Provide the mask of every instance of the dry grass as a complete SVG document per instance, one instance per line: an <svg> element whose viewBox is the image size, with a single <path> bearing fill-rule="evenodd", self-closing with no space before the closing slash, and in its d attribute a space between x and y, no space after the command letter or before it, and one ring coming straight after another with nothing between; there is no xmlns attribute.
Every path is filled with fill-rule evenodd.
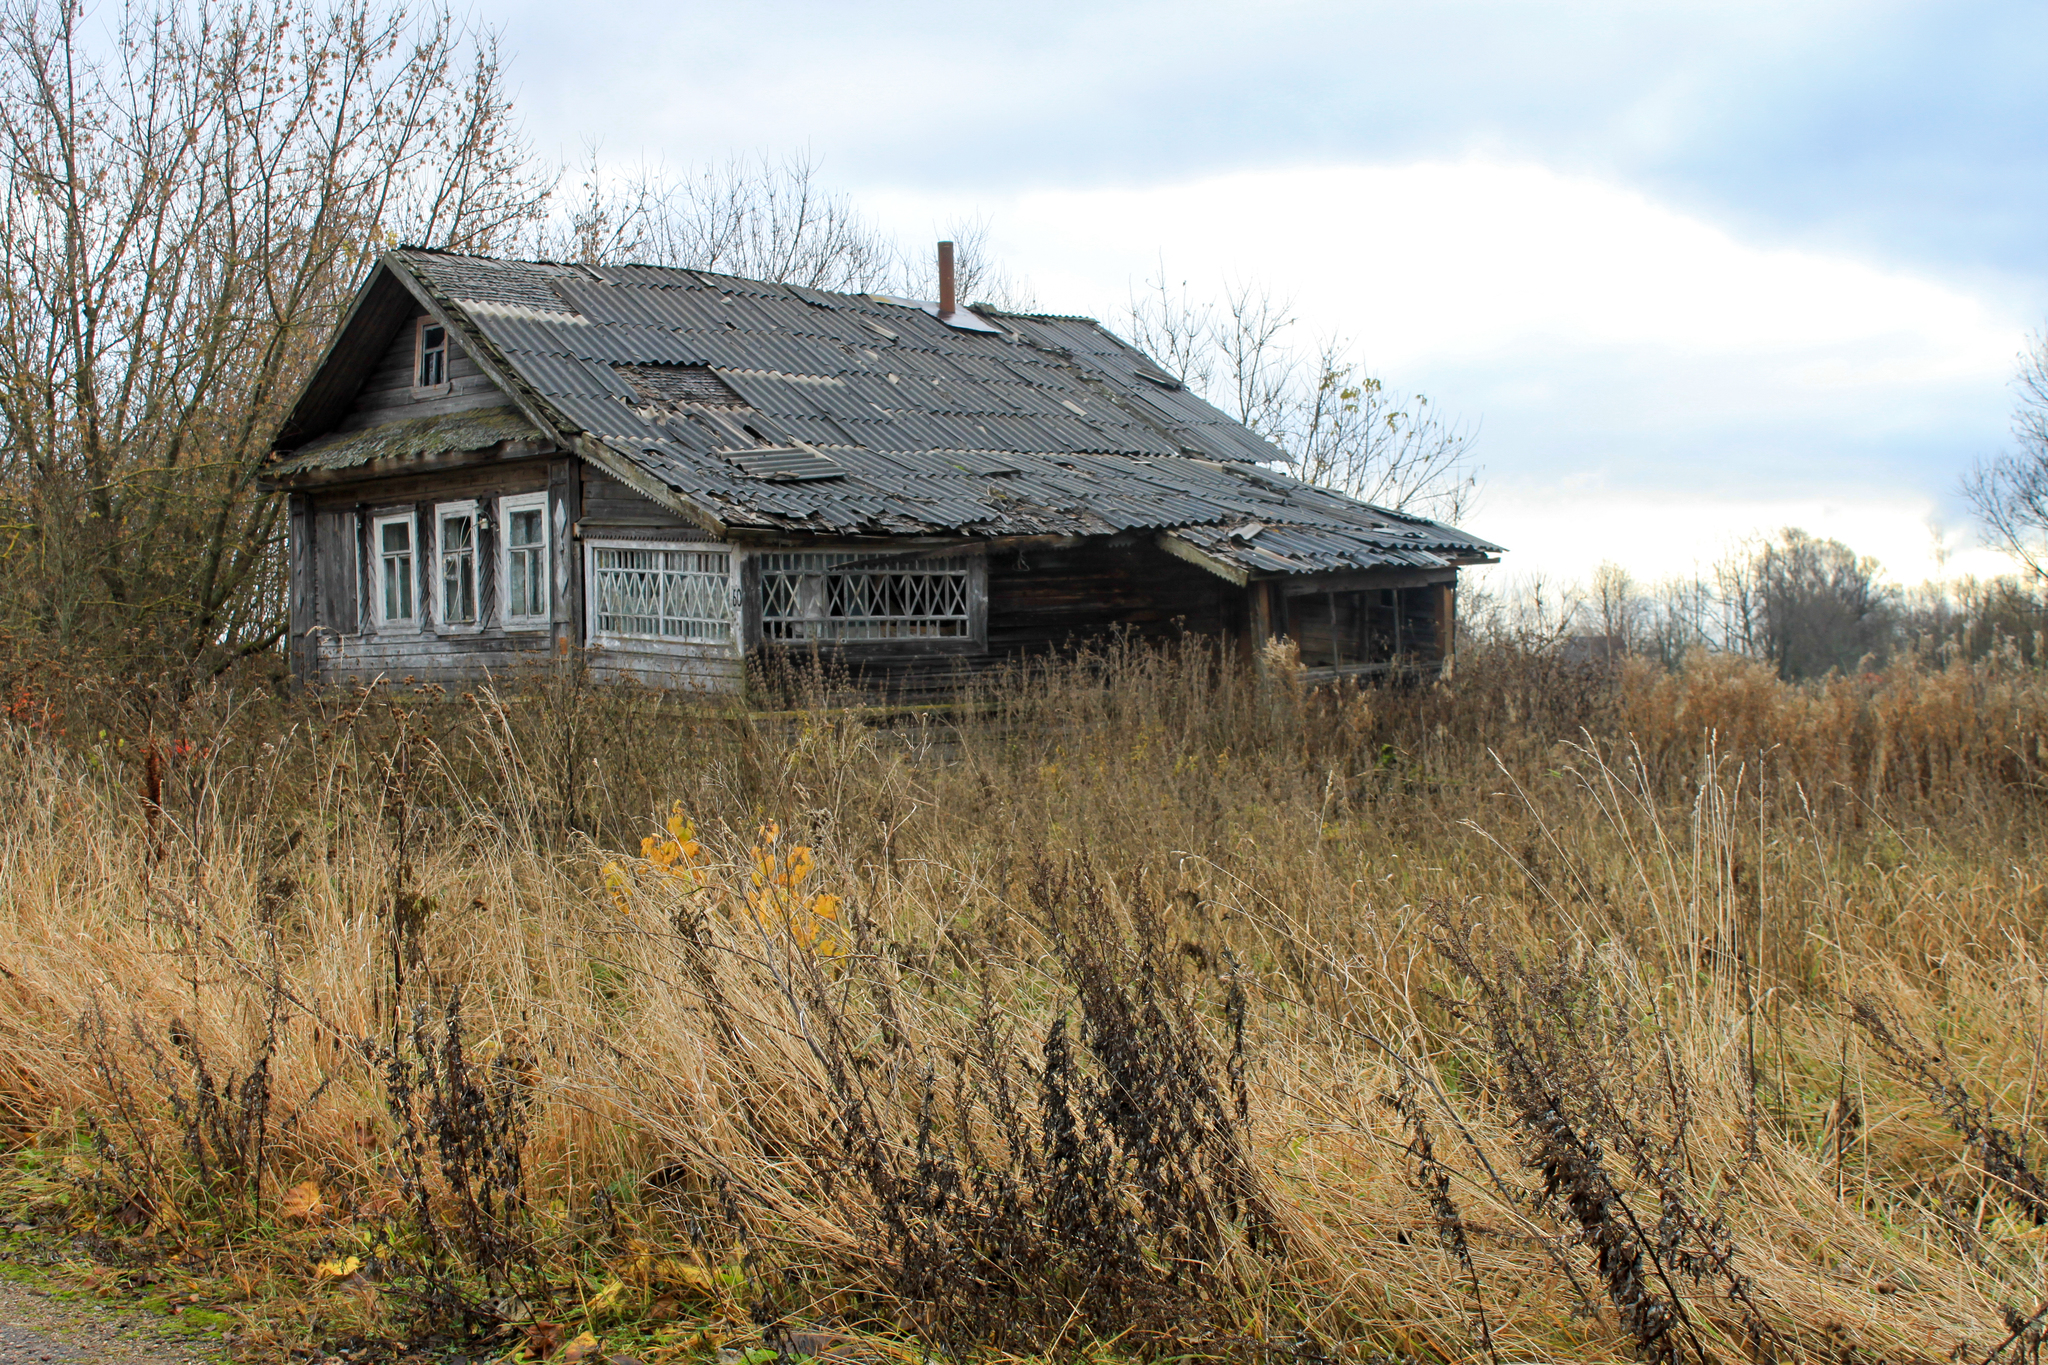
<svg viewBox="0 0 2048 1365"><path fill-rule="evenodd" d="M911 1354L1332 1359L1975 1360L2037 1356L2048 1247L2039 1218L2048 994L2039 874L2048 681L1998 660L1787 688L1750 665L1704 658L1680 673L1573 674L1542 658L1475 653L1444 688L1314 695L1188 650L1118 651L989 685L956 710L877 724L821 707L776 719L538 677L498 697L384 694L290 705L211 694L150 711L118 698L51 738L56 701L1 732L0 1104L28 1165L70 1181L41 1206L125 1255L203 1252L320 1330L510 1332L530 1349L662 1323L642 1358L694 1358L722 1344L878 1359Z"/></svg>

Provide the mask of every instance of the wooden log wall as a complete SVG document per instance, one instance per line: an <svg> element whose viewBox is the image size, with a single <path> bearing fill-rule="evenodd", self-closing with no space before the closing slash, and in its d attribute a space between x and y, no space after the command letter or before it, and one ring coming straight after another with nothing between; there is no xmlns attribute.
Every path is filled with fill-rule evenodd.
<svg viewBox="0 0 2048 1365"><path fill-rule="evenodd" d="M969 653L955 649L918 652L797 647L757 651L749 664L754 683L769 695L787 691L796 674L813 668L859 692L901 701L936 699L956 690L964 680L1017 660L1069 652L1120 630L1139 641L1163 641L1191 635L1244 639L1249 625L1247 592L1144 541L1090 543L1063 549L994 550L987 560L987 648Z"/></svg>
<svg viewBox="0 0 2048 1365"><path fill-rule="evenodd" d="M508 400L450 334L447 339L447 382L428 391L415 386L417 318L407 318L398 328L377 365L334 430L342 433L390 422L503 405Z"/></svg>
<svg viewBox="0 0 2048 1365"><path fill-rule="evenodd" d="M550 487L550 462L535 458L425 475L385 479L308 495L312 599L305 610L315 624L303 678L312 682L365 684L378 678L466 685L548 661L556 650L550 629L504 630L499 622L499 552L498 497L543 491ZM416 523L415 582L418 600L429 608L422 629L373 633L368 630L367 531L376 515L412 511ZM435 505L474 498L492 523L478 532L478 606L481 628L443 627L436 620Z"/></svg>
<svg viewBox="0 0 2048 1365"><path fill-rule="evenodd" d="M397 478L293 496L294 663L308 680L340 682L411 678L452 685L509 675L586 644L593 677L636 680L649 686L730 691L752 683L769 700L814 668L858 693L900 700L941 698L972 677L1016 660L1069 652L1117 631L1138 642L1197 636L1254 644L1262 633L1285 628L1287 595L1388 588L1402 620L1405 649L1420 660L1443 657L1453 625L1454 586L1432 573L1349 574L1239 588L1138 538L1059 547L997 548L989 553L977 610L986 624L986 646L966 649L951 641L927 648L883 646L757 648L745 657L737 647L662 640L599 639L589 615L589 542L709 543L711 534L579 461L559 455ZM422 629L377 634L366 629L368 526L383 512L411 510L420 529L416 563L420 599L431 604L435 591L434 504L474 498L494 523L478 535L481 629L441 628L429 618ZM506 631L498 624L499 550L496 498L549 491L554 616L547 629Z"/></svg>

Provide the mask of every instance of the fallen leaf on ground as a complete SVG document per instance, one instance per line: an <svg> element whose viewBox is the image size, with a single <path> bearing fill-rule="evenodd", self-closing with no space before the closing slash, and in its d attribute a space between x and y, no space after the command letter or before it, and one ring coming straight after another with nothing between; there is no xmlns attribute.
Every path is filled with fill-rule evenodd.
<svg viewBox="0 0 2048 1365"><path fill-rule="evenodd" d="M323 1216L332 1210L324 1201L317 1181L307 1180L293 1186L286 1190L280 1198L279 1212L282 1217L309 1221Z"/></svg>

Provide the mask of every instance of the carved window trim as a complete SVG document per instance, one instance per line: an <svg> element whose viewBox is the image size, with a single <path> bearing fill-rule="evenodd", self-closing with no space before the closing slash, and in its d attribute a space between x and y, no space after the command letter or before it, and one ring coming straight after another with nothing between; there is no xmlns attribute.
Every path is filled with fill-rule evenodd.
<svg viewBox="0 0 2048 1365"><path fill-rule="evenodd" d="M421 627L424 615L419 592L420 551L417 512L408 510L374 515L370 522L369 553L369 575L370 619L374 630L380 633L416 633ZM386 529L402 526L405 530L405 547L387 547ZM402 563L401 577L392 575L393 564ZM403 614L394 613L393 607L404 607Z"/></svg>
<svg viewBox="0 0 2048 1365"><path fill-rule="evenodd" d="M553 535L549 493L544 492L500 497L496 525L498 548L498 595L502 628L508 631L545 630L552 627L553 595ZM537 512L538 540L526 540L527 528L522 516ZM533 604L537 583L538 611L518 612L515 607Z"/></svg>

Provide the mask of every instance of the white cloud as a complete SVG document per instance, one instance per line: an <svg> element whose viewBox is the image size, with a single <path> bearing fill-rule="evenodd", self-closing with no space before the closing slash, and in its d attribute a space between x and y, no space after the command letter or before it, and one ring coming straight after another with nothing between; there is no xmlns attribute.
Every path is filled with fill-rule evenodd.
<svg viewBox="0 0 2048 1365"><path fill-rule="evenodd" d="M2012 572L2012 561L1980 544L1969 530L1948 525L1932 498L1872 497L1853 489L1835 497L1710 499L1675 505L1671 498L1624 494L1581 496L1555 490L1512 487L1492 490L1471 522L1486 534L1511 548L1500 569L1487 572L1515 577L1537 572L1556 581L1585 581L1602 562L1613 561L1644 582L1705 572L1749 538L1794 526L1817 536L1839 540L1878 559L1888 580L1905 584L1970 575L1986 577Z"/></svg>
<svg viewBox="0 0 2048 1365"><path fill-rule="evenodd" d="M1633 191L1540 167L1479 159L1391 166L1306 166L1221 175L1147 188L1035 191L967 204L924 195L864 193L861 200L911 241L970 212L987 215L1002 263L1030 279L1042 307L1116 317L1136 280L1160 264L1199 293L1249 279L1292 301L1304 334L1344 333L1389 383L1428 390L1442 408L1484 421L1479 453L1492 485L1472 528L1512 546L1517 567L1559 573L1613 558L1654 576L1715 555L1733 535L1791 524L1844 539L1909 579L1935 569L1927 523L1951 519L1956 475L2002 443L2012 359L2024 342L2024 321L1960 287L1847 257L1753 243Z"/></svg>
<svg viewBox="0 0 2048 1365"><path fill-rule="evenodd" d="M1855 377L1886 383L1903 363L1931 364L1930 378L2004 372L2017 330L1973 297L1939 283L1811 252L1759 248L1627 189L1534 166L1469 161L1392 166L1303 167L1231 174L1148 188L1036 191L971 206L991 215L998 249L1036 282L1048 306L1109 308L1123 301L1127 279L1151 273L1162 255L1170 271L1202 282L1252 278L1293 299L1309 326L1357 334L1388 367L1451 360L1537 338L1575 346L1654 345L1682 354L1726 352L1803 356L1824 388ZM924 196L863 195L863 199L906 228L957 218L963 206ZM1840 364L1874 340L1884 352L1845 372Z"/></svg>

